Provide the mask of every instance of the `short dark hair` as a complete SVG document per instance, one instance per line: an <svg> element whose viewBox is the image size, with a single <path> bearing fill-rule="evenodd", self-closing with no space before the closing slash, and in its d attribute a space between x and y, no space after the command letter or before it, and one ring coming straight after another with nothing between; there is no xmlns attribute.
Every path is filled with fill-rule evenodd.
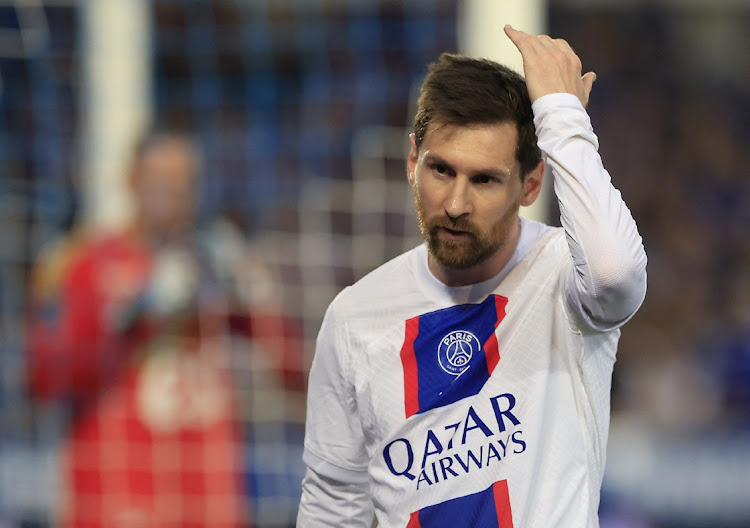
<svg viewBox="0 0 750 528"><path fill-rule="evenodd" d="M420 90L417 113L414 119L415 144L420 148L430 123L434 121L442 124L462 126L496 124L504 122L515 122L518 130L518 143L515 157L520 162L522 179L536 167L542 156L537 144L531 104L525 79L510 68L489 60L472 58L458 54L443 53L436 62L432 63Z"/></svg>

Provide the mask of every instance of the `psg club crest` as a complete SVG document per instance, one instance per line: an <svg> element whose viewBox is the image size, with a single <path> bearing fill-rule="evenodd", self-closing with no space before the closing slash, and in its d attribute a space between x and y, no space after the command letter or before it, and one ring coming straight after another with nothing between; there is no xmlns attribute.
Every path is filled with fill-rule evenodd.
<svg viewBox="0 0 750 528"><path fill-rule="evenodd" d="M491 295L479 304L456 305L405 320L405 338L400 353L404 376L404 402L406 418L477 394L488 380L500 359L496 330L505 316L505 309L508 299L498 295Z"/></svg>
<svg viewBox="0 0 750 528"><path fill-rule="evenodd" d="M445 372L454 376L460 376L469 368L471 360L474 354L480 350L481 346L476 336L470 332L461 330L451 332L444 337L439 343L437 353L439 363L441 367Z"/></svg>

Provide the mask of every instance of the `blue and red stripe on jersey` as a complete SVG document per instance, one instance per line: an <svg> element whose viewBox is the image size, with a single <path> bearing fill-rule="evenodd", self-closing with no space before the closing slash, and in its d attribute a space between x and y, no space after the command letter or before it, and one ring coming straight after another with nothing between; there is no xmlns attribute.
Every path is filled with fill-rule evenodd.
<svg viewBox="0 0 750 528"><path fill-rule="evenodd" d="M501 479L488 488L477 493L457 498L441 503L423 508L411 514L406 528L428 528L450 526L454 528L513 528L513 523L507 481Z"/></svg>
<svg viewBox="0 0 750 528"><path fill-rule="evenodd" d="M405 338L401 351L404 380L406 417L450 404L478 393L487 381L497 365L500 358L495 331L504 317L508 299L498 295L491 295L481 303L459 305L411 318L405 322Z"/></svg>

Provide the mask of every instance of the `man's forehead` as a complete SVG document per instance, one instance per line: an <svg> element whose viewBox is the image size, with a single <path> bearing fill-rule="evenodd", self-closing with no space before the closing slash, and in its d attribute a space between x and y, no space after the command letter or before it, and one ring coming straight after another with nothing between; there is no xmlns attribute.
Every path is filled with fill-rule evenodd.
<svg viewBox="0 0 750 528"><path fill-rule="evenodd" d="M517 164L516 153L518 132L514 123L508 121L495 124L461 125L445 124L438 122L430 125L422 145L422 156L425 161L441 161L449 164L454 163L468 164L485 169L494 169L503 171L514 170Z"/></svg>

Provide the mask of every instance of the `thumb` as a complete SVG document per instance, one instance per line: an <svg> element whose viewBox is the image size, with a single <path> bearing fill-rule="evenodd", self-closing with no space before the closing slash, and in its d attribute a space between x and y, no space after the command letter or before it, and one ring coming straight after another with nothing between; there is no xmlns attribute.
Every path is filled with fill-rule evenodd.
<svg viewBox="0 0 750 528"><path fill-rule="evenodd" d="M597 80L597 76L595 72L588 72L582 77L582 81L584 89L585 104L589 101L589 96L592 90L594 82Z"/></svg>

